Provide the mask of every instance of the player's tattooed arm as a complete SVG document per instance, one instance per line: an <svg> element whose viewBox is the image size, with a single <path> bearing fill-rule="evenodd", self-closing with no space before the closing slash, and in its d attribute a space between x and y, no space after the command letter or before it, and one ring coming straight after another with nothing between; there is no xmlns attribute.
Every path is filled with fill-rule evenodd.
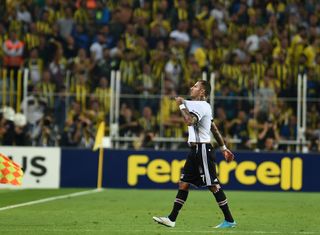
<svg viewBox="0 0 320 235"><path fill-rule="evenodd" d="M184 119L185 123L189 126L195 125L198 122L198 118L193 114L189 112L187 108L183 108L182 110L181 108L181 113Z"/></svg>
<svg viewBox="0 0 320 235"><path fill-rule="evenodd" d="M195 125L198 121L198 120L197 116L192 113L191 114L185 105L185 102L183 98L181 97L175 97L176 101L179 106L180 110L186 124L189 126Z"/></svg>
<svg viewBox="0 0 320 235"><path fill-rule="evenodd" d="M224 140L217 127L213 121L212 120L211 127L211 131L219 146L223 146L225 145Z"/></svg>
<svg viewBox="0 0 320 235"><path fill-rule="evenodd" d="M220 147L220 149L223 155L227 162L229 162L233 161L235 157L233 153L226 147L224 140L217 127L213 121L212 120L211 127L211 131L213 134L213 135Z"/></svg>

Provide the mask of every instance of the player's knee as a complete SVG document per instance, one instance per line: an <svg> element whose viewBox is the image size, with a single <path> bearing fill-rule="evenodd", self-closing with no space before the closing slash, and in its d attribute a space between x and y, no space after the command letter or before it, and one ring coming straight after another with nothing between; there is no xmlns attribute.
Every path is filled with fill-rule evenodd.
<svg viewBox="0 0 320 235"><path fill-rule="evenodd" d="M180 182L179 185L179 189L181 190L188 191L189 189L190 184L189 186L189 184L184 182Z"/></svg>

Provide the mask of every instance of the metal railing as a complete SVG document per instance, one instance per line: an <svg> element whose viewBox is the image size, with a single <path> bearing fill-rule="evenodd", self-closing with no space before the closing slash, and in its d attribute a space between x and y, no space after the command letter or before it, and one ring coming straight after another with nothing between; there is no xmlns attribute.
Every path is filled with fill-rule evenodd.
<svg viewBox="0 0 320 235"><path fill-rule="evenodd" d="M307 104L311 101L320 103L320 99L307 98L307 75L299 75L297 89L298 97L288 98L277 98L285 102L296 104L296 113L293 114L297 117L297 134L295 139L280 139L276 144L286 146L286 151L292 151L293 147L298 152L306 152L308 146L312 142L306 137L307 125ZM120 71L112 71L110 79L110 87L112 91L110 94L110 105L109 114L107 122L110 131L108 135L111 140L112 147L117 148L121 148L123 142L131 143L140 138L139 135L131 136L121 136L119 132L119 124L121 101L123 99L131 99L133 100L145 98L145 96L140 94L127 94L121 93L121 75ZM1 78L1 99L2 107L7 106L15 107L16 112L21 112L21 110L27 110L27 102L24 103L25 107L21 107L21 101L29 95L27 90L29 77L29 69L19 70L15 73L6 69L2 69L0 74ZM167 148L171 143L180 144L185 143L187 139L182 136L172 137L165 137L164 133L165 131L164 121L161 114L160 117L158 121L160 126L159 131L152 140L155 149ZM215 96L215 88L216 82L214 73L208 74L203 72L202 76L206 81L209 77L212 88L210 96L210 103L215 110L215 104L223 100L244 101L248 101L253 102L253 107L257 107L257 97L249 97L235 96L231 97L225 96ZM70 108L72 99L76 95L69 92L70 84L71 72L67 70L65 82L65 86L67 91L65 113L67 114ZM162 77L158 94L149 95L148 99L157 99L159 104L164 97L164 82ZM229 136L225 138L229 144L234 145L240 144L242 140L237 137ZM255 138L249 140L254 147L257 143L257 139ZM56 92L54 95L58 95ZM87 94L91 96L92 94Z"/></svg>

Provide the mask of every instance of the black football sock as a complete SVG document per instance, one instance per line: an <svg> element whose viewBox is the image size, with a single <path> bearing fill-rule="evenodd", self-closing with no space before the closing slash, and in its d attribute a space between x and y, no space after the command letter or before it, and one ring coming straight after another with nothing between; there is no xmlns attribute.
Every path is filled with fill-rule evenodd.
<svg viewBox="0 0 320 235"><path fill-rule="evenodd" d="M217 192L213 193L218 204L224 215L226 221L230 222L234 222L234 220L232 216L228 206L228 202L226 197L222 189L220 188Z"/></svg>
<svg viewBox="0 0 320 235"><path fill-rule="evenodd" d="M187 199L188 193L188 191L183 190L179 190L175 199L173 208L169 216L168 217L171 221L175 222L178 215L178 214L184 203Z"/></svg>

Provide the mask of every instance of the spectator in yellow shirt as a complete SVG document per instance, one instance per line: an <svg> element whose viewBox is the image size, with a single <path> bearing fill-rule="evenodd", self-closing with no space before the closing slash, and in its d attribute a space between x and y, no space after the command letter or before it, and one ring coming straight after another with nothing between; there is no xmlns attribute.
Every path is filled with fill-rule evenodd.
<svg viewBox="0 0 320 235"><path fill-rule="evenodd" d="M310 68L315 66L315 61L317 50L318 48L319 50L319 38L311 37L309 41L309 45L305 48L304 48L303 53L306 57L307 59L306 65Z"/></svg>

